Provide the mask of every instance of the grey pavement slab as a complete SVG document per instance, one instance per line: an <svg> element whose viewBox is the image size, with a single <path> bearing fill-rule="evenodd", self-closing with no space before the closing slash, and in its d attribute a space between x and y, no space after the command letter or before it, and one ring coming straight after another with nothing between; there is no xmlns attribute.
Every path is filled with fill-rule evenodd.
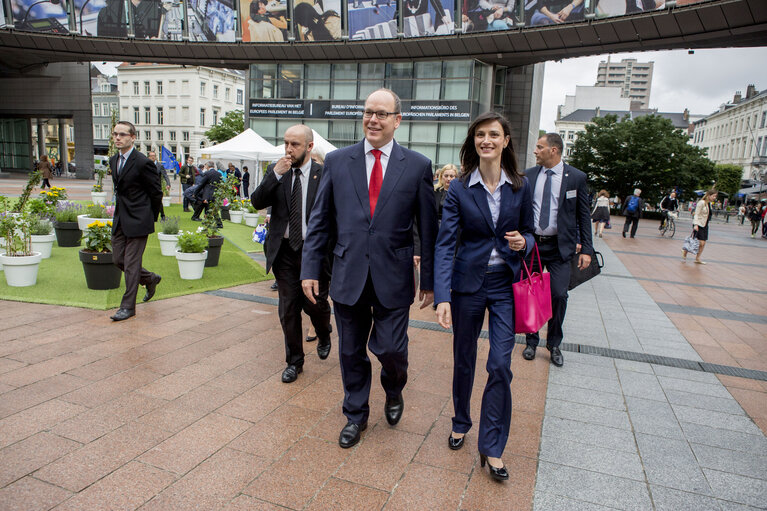
<svg viewBox="0 0 767 511"><path fill-rule="evenodd" d="M642 434L637 434L636 438L641 458L649 483L677 489L703 495L711 495L711 490L697 461L688 443L684 440L677 440Z"/></svg>
<svg viewBox="0 0 767 511"><path fill-rule="evenodd" d="M667 399L666 395L659 383L657 377L653 374L640 373L632 371L624 370L619 368L618 372L622 390L624 395L665 402Z"/></svg>
<svg viewBox="0 0 767 511"><path fill-rule="evenodd" d="M667 390L666 394L670 403L708 410L736 415L746 415L739 403L732 398L726 398L716 397L673 390Z"/></svg>
<svg viewBox="0 0 767 511"><path fill-rule="evenodd" d="M651 492L656 511L677 511L684 510L707 511L723 511L718 501L710 497L655 485L651 485Z"/></svg>
<svg viewBox="0 0 767 511"><path fill-rule="evenodd" d="M583 364L573 361L567 361L568 353L564 353L564 357L567 363L564 367L560 368L553 367L550 373L555 372L560 372L573 375L581 375L617 381L617 373L614 366L599 366Z"/></svg>
<svg viewBox="0 0 767 511"><path fill-rule="evenodd" d="M656 375L683 380L688 380L712 384L721 384L715 374L696 371L682 368L678 368L654 364L651 364Z"/></svg>
<svg viewBox="0 0 767 511"><path fill-rule="evenodd" d="M598 505L591 502L585 502L546 492L540 491L536 491L534 497L534 502L533 511L608 511L616 509Z"/></svg>
<svg viewBox="0 0 767 511"><path fill-rule="evenodd" d="M702 469L705 475L716 496L721 499L764 509L767 504L767 481L718 471L711 469Z"/></svg>
<svg viewBox="0 0 767 511"><path fill-rule="evenodd" d="M606 448L571 441L567 437L555 436L545 436L541 438L539 460L559 464L629 479L644 481L644 474L639 457L635 452L616 451Z"/></svg>
<svg viewBox="0 0 767 511"><path fill-rule="evenodd" d="M708 445L716 447L749 453L750 452L767 453L767 438L761 434L752 434L735 431L716 428L705 425L684 422L680 422L682 428L686 438L691 443Z"/></svg>
<svg viewBox="0 0 767 511"><path fill-rule="evenodd" d="M584 375L578 375L575 377L567 372L558 370L549 372L549 383L560 383L575 388L580 388L589 389L618 394L622 394L620 384L617 378L613 379L608 379ZM566 352L565 356L569 355Z"/></svg>
<svg viewBox="0 0 767 511"><path fill-rule="evenodd" d="M681 405L671 405L680 422L689 422L721 429L736 431L757 435L763 434L757 425L747 416L743 415L736 415L690 407Z"/></svg>
<svg viewBox="0 0 767 511"><path fill-rule="evenodd" d="M607 426L627 430L631 430L631 426L626 413L620 411L554 399L547 399L544 412L545 416L551 416Z"/></svg>
<svg viewBox="0 0 767 511"><path fill-rule="evenodd" d="M705 383L697 381L666 377L667 376L659 376L658 379L662 387L667 390L674 390L723 398L730 398L732 397L728 390L720 383L715 384Z"/></svg>
<svg viewBox="0 0 767 511"><path fill-rule="evenodd" d="M626 401L633 428L636 433L644 433L661 437L683 440L684 436L678 421L671 407L668 403L627 396Z"/></svg>
<svg viewBox="0 0 767 511"><path fill-rule="evenodd" d="M604 392L599 390L592 390L550 383L547 392L547 397L572 402L585 404L623 411L626 409L623 398L620 394Z"/></svg>
<svg viewBox="0 0 767 511"><path fill-rule="evenodd" d="M748 453L692 443L691 447L701 467L709 468L724 472L750 477L763 480L767 480L767 453L756 451ZM767 506L767 500L763 503Z"/></svg>
<svg viewBox="0 0 767 511"><path fill-rule="evenodd" d="M617 359L614 361L620 377L622 371L629 371L641 373L646 374L655 374L652 368L652 365L648 363L634 361L628 360L623 360Z"/></svg>
<svg viewBox="0 0 767 511"><path fill-rule="evenodd" d="M567 438L573 441L617 451L636 453L635 437L631 431L590 423L582 422L550 416L546 416L543 421L541 437L554 437Z"/></svg>

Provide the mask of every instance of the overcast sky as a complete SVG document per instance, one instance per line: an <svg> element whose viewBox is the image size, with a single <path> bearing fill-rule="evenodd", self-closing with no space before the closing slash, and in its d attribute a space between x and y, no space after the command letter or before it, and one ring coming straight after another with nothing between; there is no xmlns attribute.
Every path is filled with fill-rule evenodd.
<svg viewBox="0 0 767 511"><path fill-rule="evenodd" d="M637 53L623 53L610 55L611 61L619 61L624 58L635 58L641 62L654 61L655 65L649 106L663 112L682 112L686 107L694 114L710 114L724 102L731 99L738 89L745 94L747 84L754 84L759 91L767 89L767 47L738 49L696 50L691 56L686 50L660 51ZM541 110L541 129L553 132L557 106L564 103L565 95L575 95L575 85L595 85L599 61L607 60L607 54L545 63L543 99Z"/></svg>

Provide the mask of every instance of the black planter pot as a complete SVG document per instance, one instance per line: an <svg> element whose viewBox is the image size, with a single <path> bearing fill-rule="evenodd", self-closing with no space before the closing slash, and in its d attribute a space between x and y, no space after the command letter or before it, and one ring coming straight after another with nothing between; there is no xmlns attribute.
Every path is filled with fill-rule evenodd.
<svg viewBox="0 0 767 511"><path fill-rule="evenodd" d="M218 265L220 255L222 246L224 241L224 237L218 236L220 237L212 237L208 238L208 248L207 246L208 255L205 263L205 267L214 267Z"/></svg>
<svg viewBox="0 0 767 511"><path fill-rule="evenodd" d="M55 229L58 246L63 247L75 247L80 246L82 233L79 228L77 220L73 222L55 222L54 227Z"/></svg>
<svg viewBox="0 0 767 511"><path fill-rule="evenodd" d="M220 210L220 215L222 220L230 220L229 210L229 206L222 206Z"/></svg>
<svg viewBox="0 0 767 511"><path fill-rule="evenodd" d="M122 273L114 264L112 252L87 252L80 249L79 254L80 260L83 264L87 287L94 290L105 290L118 288L120 285Z"/></svg>

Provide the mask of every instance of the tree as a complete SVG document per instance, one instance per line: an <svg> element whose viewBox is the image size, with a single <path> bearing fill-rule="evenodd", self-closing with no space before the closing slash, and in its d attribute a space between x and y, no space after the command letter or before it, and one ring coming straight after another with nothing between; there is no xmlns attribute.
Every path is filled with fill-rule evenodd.
<svg viewBox="0 0 767 511"><path fill-rule="evenodd" d="M659 202L670 190L678 189L689 199L693 190L703 187L707 188L715 177L714 164L706 158L704 150L690 145L688 135L681 130L675 129L670 120L655 115L643 116L632 120L627 116L620 120L614 115L595 117L574 143L570 164L587 173L590 185L595 190L606 189L613 195L623 198L633 193L633 188L640 188L645 199L650 205Z"/></svg>
<svg viewBox="0 0 767 511"><path fill-rule="evenodd" d="M234 110L229 112L220 119L219 123L209 129L205 132L205 136L210 140L219 143L223 142L230 139L244 131L244 112L241 110Z"/></svg>
<svg viewBox="0 0 767 511"><path fill-rule="evenodd" d="M107 155L111 158L113 156L117 153L117 149L114 142L114 137L110 134L114 132L114 129L118 121L117 118L117 109L112 109L111 111L109 144L108 145L108 151Z"/></svg>
<svg viewBox="0 0 767 511"><path fill-rule="evenodd" d="M739 191L743 171L742 167L731 164L715 164L716 178L716 184L715 186L718 191L728 194L730 201L734 201L735 195Z"/></svg>

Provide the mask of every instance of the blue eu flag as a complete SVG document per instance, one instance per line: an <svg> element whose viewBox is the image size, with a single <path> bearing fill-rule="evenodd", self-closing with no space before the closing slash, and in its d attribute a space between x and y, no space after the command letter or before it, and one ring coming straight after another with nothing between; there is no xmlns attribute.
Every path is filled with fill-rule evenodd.
<svg viewBox="0 0 767 511"><path fill-rule="evenodd" d="M178 173L180 168L178 163L175 157L169 149L164 146L161 149L161 162L163 166L166 170L171 170L175 173Z"/></svg>

